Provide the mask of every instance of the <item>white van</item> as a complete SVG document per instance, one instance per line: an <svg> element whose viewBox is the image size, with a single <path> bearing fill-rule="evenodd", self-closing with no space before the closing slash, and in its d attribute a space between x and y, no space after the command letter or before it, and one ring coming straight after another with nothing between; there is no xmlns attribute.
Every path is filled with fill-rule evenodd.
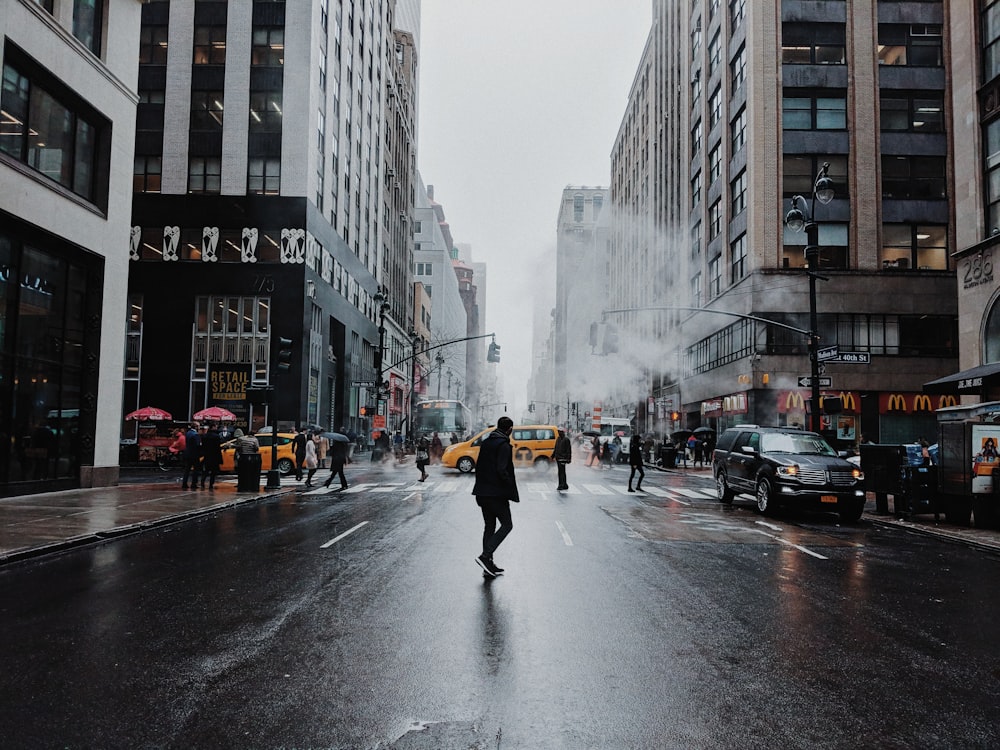
<svg viewBox="0 0 1000 750"><path fill-rule="evenodd" d="M616 457L616 463L622 463L627 462L629 442L633 433L632 426L632 420L623 418L607 417L601 417L600 430L599 440L603 445L611 441L615 435L620 433L620 437L622 444L622 450Z"/></svg>

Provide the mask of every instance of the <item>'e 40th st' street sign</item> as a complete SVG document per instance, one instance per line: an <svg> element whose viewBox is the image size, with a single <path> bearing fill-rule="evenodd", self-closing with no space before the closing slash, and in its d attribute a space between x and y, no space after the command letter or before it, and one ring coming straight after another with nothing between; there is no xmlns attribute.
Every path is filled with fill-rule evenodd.
<svg viewBox="0 0 1000 750"><path fill-rule="evenodd" d="M836 345L817 349L817 361L822 362L860 364L870 364L870 352L841 352Z"/></svg>

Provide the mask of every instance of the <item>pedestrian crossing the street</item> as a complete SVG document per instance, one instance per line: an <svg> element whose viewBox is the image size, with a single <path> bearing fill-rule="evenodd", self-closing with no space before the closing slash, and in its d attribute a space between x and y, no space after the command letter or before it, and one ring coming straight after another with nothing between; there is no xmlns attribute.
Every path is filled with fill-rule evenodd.
<svg viewBox="0 0 1000 750"><path fill-rule="evenodd" d="M629 493L627 487L616 484L607 484L590 482L571 485L568 490L558 491L547 481L518 481L521 494L561 496L591 496L604 497L626 495L637 497L646 495L672 501L687 506L693 501L715 500L717 496L715 488L660 487L647 482L638 493ZM336 484L326 487L319 485L301 492L301 496L354 495L366 494L377 495L418 492L430 494L453 494L458 495L471 494L473 479L467 475L446 475L424 481L387 481L361 482L351 485L345 490L340 490Z"/></svg>

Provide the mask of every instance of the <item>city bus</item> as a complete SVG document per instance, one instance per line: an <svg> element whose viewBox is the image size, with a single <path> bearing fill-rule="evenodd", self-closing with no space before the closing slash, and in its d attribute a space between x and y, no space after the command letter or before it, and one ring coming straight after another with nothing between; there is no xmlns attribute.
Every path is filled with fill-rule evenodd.
<svg viewBox="0 0 1000 750"><path fill-rule="evenodd" d="M443 444L448 446L452 441L452 435L456 435L457 441L461 441L471 432L473 423L470 409L462 401L447 399L434 399L420 402L416 404L416 412L414 433L416 438L425 437L429 440L436 431Z"/></svg>

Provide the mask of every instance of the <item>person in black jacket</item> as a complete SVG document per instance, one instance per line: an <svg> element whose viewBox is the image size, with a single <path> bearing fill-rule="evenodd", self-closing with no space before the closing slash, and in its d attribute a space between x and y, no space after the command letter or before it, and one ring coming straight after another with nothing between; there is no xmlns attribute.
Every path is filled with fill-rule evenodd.
<svg viewBox="0 0 1000 750"><path fill-rule="evenodd" d="M566 471L566 465L572 462L572 445L564 430L559 429L553 452L553 457L557 463L558 475L558 491L568 490Z"/></svg>
<svg viewBox="0 0 1000 750"><path fill-rule="evenodd" d="M206 478L209 484L208 489L214 490L214 483L219 472L223 457L221 449L221 437L217 426L213 423L202 437L201 441L203 460L203 472L201 478L201 488L205 488Z"/></svg>
<svg viewBox="0 0 1000 750"><path fill-rule="evenodd" d="M482 442L476 467L476 478L472 494L476 496L476 501L481 509L484 521L483 552L476 560L484 572L484 576L494 578L504 571L493 563L493 554L513 528L509 501L520 502L515 477L512 448L509 438L513 428L513 421L508 417L500 417L496 428Z"/></svg>
<svg viewBox="0 0 1000 750"><path fill-rule="evenodd" d="M644 478L644 472L642 450L642 442L640 437L634 434L631 438L629 449L629 462L631 468L628 485L628 491L631 492L641 491L641 483ZM637 471L639 475L639 479L635 489L632 488L632 481Z"/></svg>

